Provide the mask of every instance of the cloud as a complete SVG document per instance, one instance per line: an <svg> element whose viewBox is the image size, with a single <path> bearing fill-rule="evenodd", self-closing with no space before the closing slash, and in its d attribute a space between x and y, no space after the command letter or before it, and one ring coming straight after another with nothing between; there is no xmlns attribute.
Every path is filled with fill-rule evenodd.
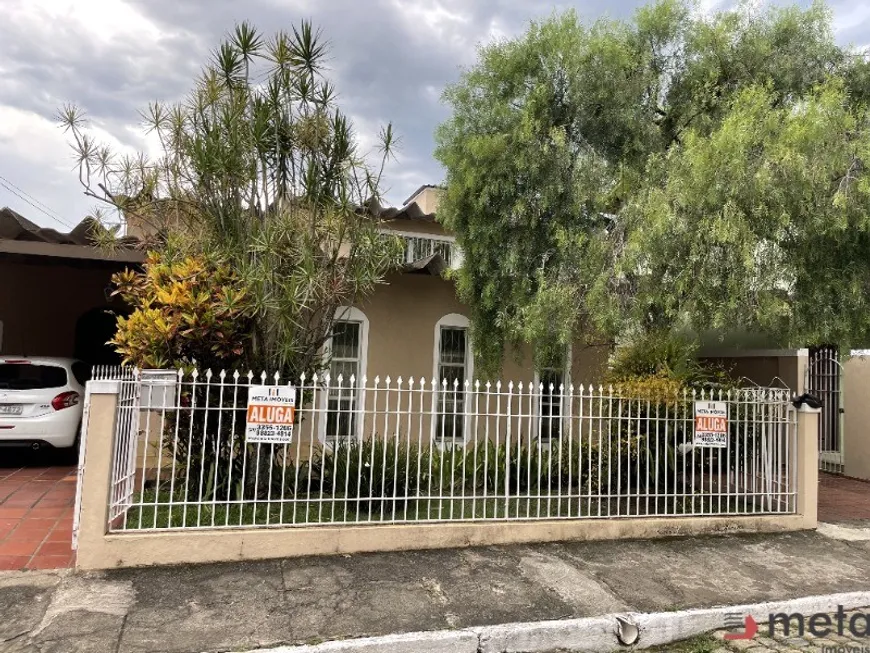
<svg viewBox="0 0 870 653"><path fill-rule="evenodd" d="M549 5L532 0L300 0L62 0L5 0L0 36L0 140L0 174L71 222L76 222L90 211L93 203L83 196L72 168L71 153L52 118L60 105L71 100L84 108L101 130L126 149L149 148L138 127L139 113L152 100L174 101L184 96L211 50L236 23L246 19L268 34L291 27L306 17L322 28L332 47L328 75L335 81L342 107L353 119L364 143L371 143L379 128L390 121L402 141L397 160L389 165L385 177L389 201L400 202L419 185L441 181L444 173L432 157L434 128L449 115L439 98L445 85L456 80L462 67L474 63L477 44L520 33L529 20L572 6L590 20L602 15L628 17L643 0L580 0ZM869 12L856 10L848 0L839 0L832 5L843 42L855 39L870 26ZM37 222L59 226L15 196L0 187L0 205L8 204ZM703 0L706 9L719 8L729 0Z"/></svg>

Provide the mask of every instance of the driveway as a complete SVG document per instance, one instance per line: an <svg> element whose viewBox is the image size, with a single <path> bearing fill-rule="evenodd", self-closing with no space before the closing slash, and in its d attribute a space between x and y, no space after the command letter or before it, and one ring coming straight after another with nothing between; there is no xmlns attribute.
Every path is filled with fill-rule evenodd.
<svg viewBox="0 0 870 653"><path fill-rule="evenodd" d="M76 485L75 466L57 464L56 456L49 452L29 453L7 449L2 451L0 466L0 570L29 569L51 569L71 567L74 562L74 554L71 547L73 514Z"/></svg>
<svg viewBox="0 0 870 653"><path fill-rule="evenodd" d="M818 508L818 517L820 522L846 522L870 520L870 482L845 477L833 474L820 473L820 478Z"/></svg>

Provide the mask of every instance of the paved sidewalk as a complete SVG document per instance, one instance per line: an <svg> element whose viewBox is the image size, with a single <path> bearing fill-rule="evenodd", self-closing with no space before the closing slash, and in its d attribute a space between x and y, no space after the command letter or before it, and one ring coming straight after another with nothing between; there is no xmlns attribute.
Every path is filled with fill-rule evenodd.
<svg viewBox="0 0 870 653"><path fill-rule="evenodd" d="M870 541L831 539L816 532L775 535L730 536L650 541L597 542L398 553L114 571L85 575L68 572L0 572L0 651L21 653L94 651L192 653L233 650L426 630L453 629L494 624L594 616L623 611L651 612L739 604L870 589Z"/></svg>

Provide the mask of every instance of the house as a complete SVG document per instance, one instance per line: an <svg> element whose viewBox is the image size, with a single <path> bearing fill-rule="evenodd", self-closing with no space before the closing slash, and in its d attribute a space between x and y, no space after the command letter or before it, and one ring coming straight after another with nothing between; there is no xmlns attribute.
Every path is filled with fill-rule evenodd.
<svg viewBox="0 0 870 653"><path fill-rule="evenodd" d="M383 382L388 376L394 383L400 377L430 384L433 379L452 388L454 381L477 380L472 342L473 335L470 330L469 309L457 296L454 283L444 272L462 265L463 255L453 236L437 221L437 206L442 191L438 186L424 185L412 194L400 208L371 207L380 220L382 230L403 237L406 244L405 264L388 276L385 283L356 305L339 308L332 338L328 344L332 384L341 373L344 386L330 389L327 409L331 417L320 424L320 440L357 434L364 427L354 419L361 396L360 388L351 391L347 386L349 376L366 377L370 385L376 375ZM500 379L504 382L544 384L547 390L552 383L557 394L560 385L599 383L610 352L608 346L589 346L579 340L566 350L563 365L551 368L536 369L531 345L519 352L505 351ZM468 393L447 391L439 396L439 414L457 416L465 412L463 404L470 398ZM551 416L560 412L559 400L544 391L535 410ZM367 405L364 411L368 413L379 410ZM438 425L428 424L427 429L440 430ZM452 432L455 427L452 423L447 428Z"/></svg>

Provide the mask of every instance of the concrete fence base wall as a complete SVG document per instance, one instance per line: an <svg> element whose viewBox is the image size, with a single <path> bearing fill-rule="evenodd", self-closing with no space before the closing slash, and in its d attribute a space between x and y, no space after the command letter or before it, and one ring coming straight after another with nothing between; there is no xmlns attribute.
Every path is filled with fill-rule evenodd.
<svg viewBox="0 0 870 653"><path fill-rule="evenodd" d="M818 411L799 410L795 475L797 491L796 514L742 516L593 519L479 522L337 526L211 529L177 531L108 533L108 515L118 396L118 381L99 381L89 383L86 400L88 407L83 442L83 467L78 538L77 568L98 569L165 564L200 563L302 556L558 541L658 537L747 532L776 532L816 528L817 523L818 449Z"/></svg>
<svg viewBox="0 0 870 653"><path fill-rule="evenodd" d="M103 536L98 542L81 539L77 562L79 568L88 569L296 557L304 556L350 554L379 551L393 551L565 541L583 541L617 539L641 539L698 535L794 531L814 528L815 524L801 515L784 516L619 519L603 520L454 523L417 525L338 526L334 527L231 529L204 531L111 534Z"/></svg>

